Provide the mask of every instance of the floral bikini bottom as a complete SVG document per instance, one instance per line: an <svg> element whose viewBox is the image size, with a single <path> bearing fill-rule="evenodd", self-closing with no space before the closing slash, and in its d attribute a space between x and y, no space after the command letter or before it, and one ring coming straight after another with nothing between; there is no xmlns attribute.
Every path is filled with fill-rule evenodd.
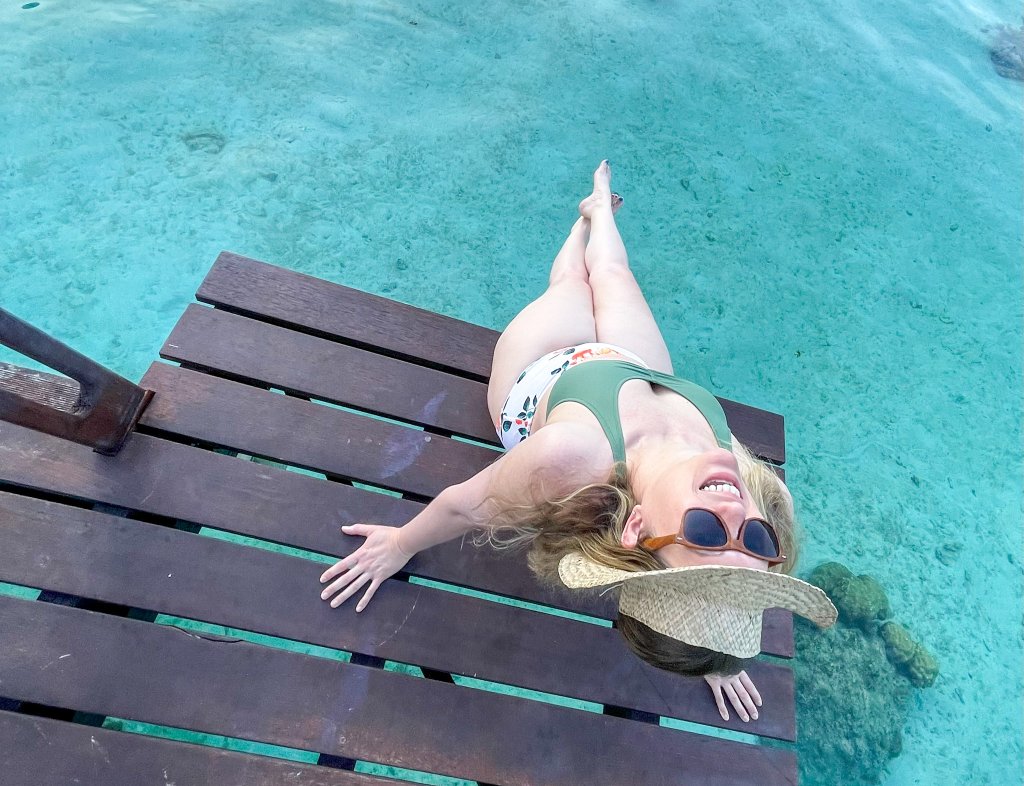
<svg viewBox="0 0 1024 786"><path fill-rule="evenodd" d="M514 384L502 408L500 425L497 432L503 446L508 450L523 441L529 435L538 402L564 370L602 355L617 354L633 360L646 367L645 363L635 354L614 345L599 343L585 343L560 349L543 356L526 367Z"/></svg>

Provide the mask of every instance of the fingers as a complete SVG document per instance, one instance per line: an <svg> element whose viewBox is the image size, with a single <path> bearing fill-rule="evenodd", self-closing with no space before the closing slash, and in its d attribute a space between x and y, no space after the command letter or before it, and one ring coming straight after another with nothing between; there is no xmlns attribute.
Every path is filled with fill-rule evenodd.
<svg viewBox="0 0 1024 786"><path fill-rule="evenodd" d="M714 698L721 717L724 721L729 721L729 715L723 694L720 680L708 683L711 685Z"/></svg>
<svg viewBox="0 0 1024 786"><path fill-rule="evenodd" d="M357 572L353 569L339 578L323 590L320 596L322 600L326 600L334 594L342 592L330 602L333 608L337 608L370 580L371 585L364 594L356 608L357 612L362 611L371 599L382 582L366 573Z"/></svg>
<svg viewBox="0 0 1024 786"><path fill-rule="evenodd" d="M762 699L754 684L744 670L738 674L741 683L750 695L757 707L762 706ZM755 713L755 718L757 717Z"/></svg>
<svg viewBox="0 0 1024 786"><path fill-rule="evenodd" d="M371 580L371 576L364 574L360 574L355 580L351 582L345 590L330 602L331 608L336 608L346 601L350 597L364 585Z"/></svg>
<svg viewBox="0 0 1024 786"><path fill-rule="evenodd" d="M724 688L725 692L737 713L744 722L748 722L752 718L757 720L758 716L756 708L752 699L747 692L746 688L742 685L738 677L731 677L725 681Z"/></svg>
<svg viewBox="0 0 1024 786"><path fill-rule="evenodd" d="M342 576L332 583L321 592L321 599L326 600L333 595L340 591L358 577L365 574L353 570Z"/></svg>
<svg viewBox="0 0 1024 786"><path fill-rule="evenodd" d="M324 583L331 580L337 576L343 573L355 564L354 554L337 562L323 573L320 577L320 582Z"/></svg>
<svg viewBox="0 0 1024 786"><path fill-rule="evenodd" d="M371 600L377 589L382 584L379 579L374 578L372 581L370 586L360 600L356 608L356 612L361 612Z"/></svg>
<svg viewBox="0 0 1024 786"><path fill-rule="evenodd" d="M734 686L745 710L746 715L751 719L757 720L759 718L757 709L753 700L743 685L737 680ZM748 720L745 716L744 720Z"/></svg>
<svg viewBox="0 0 1024 786"><path fill-rule="evenodd" d="M737 694L736 690L731 681L726 681L723 688L726 695L739 716L744 722L749 721L749 714L745 708L743 703Z"/></svg>

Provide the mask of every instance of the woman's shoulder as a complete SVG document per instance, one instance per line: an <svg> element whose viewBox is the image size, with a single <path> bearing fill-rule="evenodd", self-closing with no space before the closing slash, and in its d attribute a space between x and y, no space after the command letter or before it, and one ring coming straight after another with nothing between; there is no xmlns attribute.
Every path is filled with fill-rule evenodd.
<svg viewBox="0 0 1024 786"><path fill-rule="evenodd" d="M492 467L494 471L490 481L490 493L509 499L530 502L534 497L547 498L568 494L588 484L605 482L613 468L611 451L599 428L575 422L555 422L547 425L510 450Z"/></svg>
<svg viewBox="0 0 1024 786"><path fill-rule="evenodd" d="M547 426L517 445L472 477L445 490L448 497L459 510L469 511L481 527L509 506L533 505L570 494L589 484L605 482L612 469L611 454L606 442L602 445L588 434L586 428L573 423L557 424Z"/></svg>
<svg viewBox="0 0 1024 786"><path fill-rule="evenodd" d="M612 469L613 461L610 446L603 431L597 423L577 420L560 420L546 424L525 441L524 445L534 439L537 458L556 472L561 467L576 473L592 473L604 480Z"/></svg>

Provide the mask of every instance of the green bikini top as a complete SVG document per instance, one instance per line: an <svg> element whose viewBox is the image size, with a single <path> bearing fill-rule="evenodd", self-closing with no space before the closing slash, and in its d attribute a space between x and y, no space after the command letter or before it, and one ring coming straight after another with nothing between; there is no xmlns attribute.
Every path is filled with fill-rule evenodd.
<svg viewBox="0 0 1024 786"><path fill-rule="evenodd" d="M551 390L547 406L548 415L557 405L566 402L580 403L592 412L600 424L611 446L613 458L616 463L625 462L625 446L618 406L619 391L626 381L641 379L667 388L679 394L695 405L712 428L719 446L731 450L732 440L724 411L715 396L704 388L692 382L621 360L598 360L579 364L563 371Z"/></svg>

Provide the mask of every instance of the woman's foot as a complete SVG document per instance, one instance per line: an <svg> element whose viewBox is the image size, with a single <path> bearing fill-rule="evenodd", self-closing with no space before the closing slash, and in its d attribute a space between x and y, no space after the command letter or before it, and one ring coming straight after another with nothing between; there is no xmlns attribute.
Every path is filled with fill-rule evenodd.
<svg viewBox="0 0 1024 786"><path fill-rule="evenodd" d="M610 168L607 160L603 160L594 173L594 191L580 203L579 208L580 215L587 219L591 218L596 210L606 208L617 209L616 200L620 207L622 203L621 197L615 200L610 189Z"/></svg>

